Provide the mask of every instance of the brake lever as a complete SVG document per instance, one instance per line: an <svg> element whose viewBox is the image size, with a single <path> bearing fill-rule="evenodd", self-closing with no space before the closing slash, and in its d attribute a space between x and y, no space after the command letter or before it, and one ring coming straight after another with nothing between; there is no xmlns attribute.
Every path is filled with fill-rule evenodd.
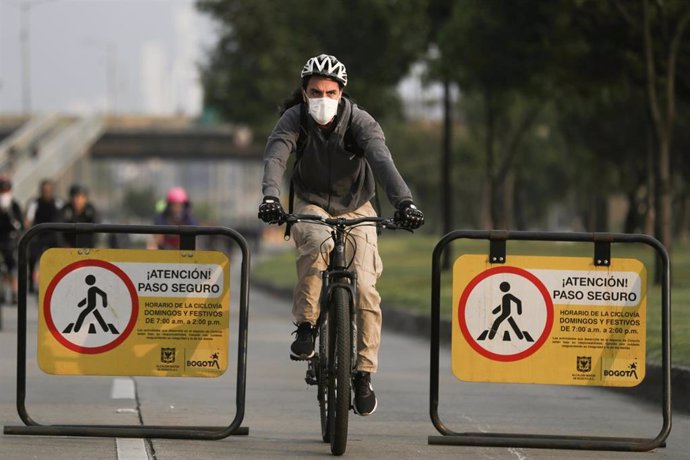
<svg viewBox="0 0 690 460"><path fill-rule="evenodd" d="M414 231L408 227L403 226L396 224L395 223L391 221L392 222L387 222L383 224L383 227L390 230L403 230L407 231L411 233L414 233Z"/></svg>
<svg viewBox="0 0 690 460"><path fill-rule="evenodd" d="M287 214L283 214L277 219L269 223L274 224L279 226L285 223L289 220Z"/></svg>

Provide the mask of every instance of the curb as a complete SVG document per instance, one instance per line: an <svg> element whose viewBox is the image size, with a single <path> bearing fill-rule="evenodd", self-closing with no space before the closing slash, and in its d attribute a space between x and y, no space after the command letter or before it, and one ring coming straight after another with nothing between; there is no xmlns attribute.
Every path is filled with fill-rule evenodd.
<svg viewBox="0 0 690 460"><path fill-rule="evenodd" d="M383 325L384 329L411 335L429 341L431 328L431 317L411 313L389 305L382 304L382 311L385 318ZM641 399L660 406L662 398L661 390L663 377L661 365L647 364L645 378L638 386L629 388L616 388L611 390ZM671 368L671 378L672 410L684 413L690 413L690 369L677 366ZM277 296L292 299L292 289L279 287L260 280L252 280L252 287L256 288ZM451 321L442 319L440 325L440 343L442 347L450 347L451 329Z"/></svg>

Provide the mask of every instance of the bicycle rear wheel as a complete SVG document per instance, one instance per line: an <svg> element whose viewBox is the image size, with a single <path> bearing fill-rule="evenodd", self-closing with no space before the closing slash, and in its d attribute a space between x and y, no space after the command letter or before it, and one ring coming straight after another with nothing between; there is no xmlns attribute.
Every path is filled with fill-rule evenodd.
<svg viewBox="0 0 690 460"><path fill-rule="evenodd" d="M336 324L331 329L331 334L329 338L330 351L329 356L329 365L328 412L329 432L332 454L341 455L346 451L349 411L351 403L351 365L352 361L350 305L349 294L345 288L335 288L332 294L330 310L330 319Z"/></svg>
<svg viewBox="0 0 690 460"><path fill-rule="evenodd" d="M329 431L328 406L329 401L328 396L329 355L329 329L328 312L324 311L321 315L319 326L319 336L317 374L317 398L319 403L320 415L322 438L325 443L330 441Z"/></svg>

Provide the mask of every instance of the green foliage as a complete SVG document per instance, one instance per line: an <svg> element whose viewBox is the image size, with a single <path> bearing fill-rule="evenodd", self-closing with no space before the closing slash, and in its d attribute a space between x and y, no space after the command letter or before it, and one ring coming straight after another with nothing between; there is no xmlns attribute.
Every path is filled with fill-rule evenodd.
<svg viewBox="0 0 690 460"><path fill-rule="evenodd" d="M138 187L134 186L126 189L123 198L122 205L123 211L125 215L131 215L146 220L151 221L155 213L157 199L157 193L154 187L149 186Z"/></svg>
<svg viewBox="0 0 690 460"><path fill-rule="evenodd" d="M399 106L394 87L426 47L425 1L358 0L345 2L325 2L312 0L200 0L197 6L217 20L220 40L202 67L206 104L218 108L229 121L265 126L275 123L277 106L300 84L300 72L307 59L321 53L333 54L347 66L349 79L347 90L375 116L398 112Z"/></svg>
<svg viewBox="0 0 690 460"><path fill-rule="evenodd" d="M521 184L515 174L515 164L524 161L526 146L534 136L534 129L547 102L553 93L549 76L556 57L567 34L563 25L564 12L551 2L528 0L518 2L463 0L454 3L449 16L439 22L439 31L435 39L440 52L433 65L434 72L458 83L463 93L459 107L468 126L469 141L467 146L477 150L476 156L484 157L480 170L482 195L475 225L485 228L504 227L514 228L513 216L517 201L512 188ZM545 200L540 200L542 205L539 209L546 211Z"/></svg>
<svg viewBox="0 0 690 460"><path fill-rule="evenodd" d="M440 221L438 205L438 174L440 151L440 128L437 124L398 122L386 122L383 127L386 133L387 143L392 153L396 166L410 187L417 204L425 213L425 225L422 231L426 232L440 230ZM393 209L384 205L383 215L392 215ZM381 199L382 205L387 204L387 200ZM382 194L380 186L378 192Z"/></svg>
<svg viewBox="0 0 690 460"><path fill-rule="evenodd" d="M497 94L513 91L517 88L540 92L544 89L542 75L554 59L554 47L550 44L559 38L563 31L559 27L560 11L556 3L537 0L525 0L518 2L508 2L501 0L462 0L455 2L451 15L439 32L438 42L446 74L460 83L465 90L488 90Z"/></svg>

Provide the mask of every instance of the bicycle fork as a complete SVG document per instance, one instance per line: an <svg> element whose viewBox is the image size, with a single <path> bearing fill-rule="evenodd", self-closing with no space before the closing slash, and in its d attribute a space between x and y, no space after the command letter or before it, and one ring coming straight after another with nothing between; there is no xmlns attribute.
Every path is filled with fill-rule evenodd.
<svg viewBox="0 0 690 460"><path fill-rule="evenodd" d="M348 293L349 301L349 313L351 325L351 354L352 358L351 365L351 369L355 369L357 356L357 316L355 306L357 273L341 270L327 270L322 273L322 285L320 297L321 301L320 308L322 312L327 312L329 307L331 296L335 288L344 288ZM320 372L320 365L319 360L322 358L317 351L312 359L308 359L305 381L308 385L318 385L318 372ZM323 316L321 316L317 325L317 329L323 321Z"/></svg>
<svg viewBox="0 0 690 460"><path fill-rule="evenodd" d="M356 307L357 291L357 274L354 272L336 269L323 272L322 277L322 287L321 298L323 301L321 308L328 308L329 300L335 288L340 288L344 289L348 292L349 302L349 312L351 327L351 354L352 360L351 365L351 369L355 369L357 357L358 332Z"/></svg>

